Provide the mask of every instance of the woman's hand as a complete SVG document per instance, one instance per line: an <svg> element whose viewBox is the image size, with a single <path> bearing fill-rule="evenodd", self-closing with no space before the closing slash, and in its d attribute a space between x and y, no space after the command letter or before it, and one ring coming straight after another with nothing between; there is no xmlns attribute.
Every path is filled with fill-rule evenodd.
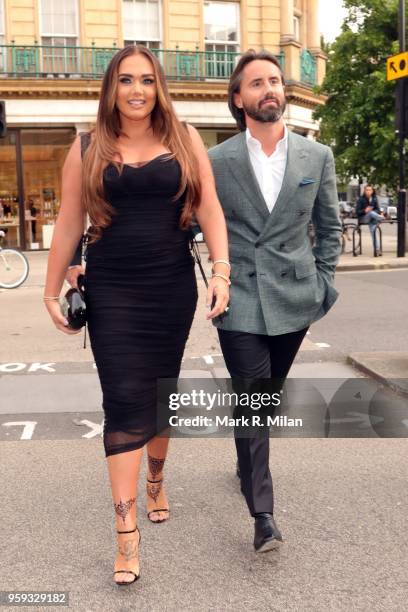
<svg viewBox="0 0 408 612"><path fill-rule="evenodd" d="M229 287L227 281L219 277L212 277L209 281L207 292L207 308L210 308L215 298L214 306L206 316L207 320L215 318L224 312L229 302Z"/></svg>
<svg viewBox="0 0 408 612"><path fill-rule="evenodd" d="M79 276L85 274L85 270L84 266L78 265L77 266L73 266L69 268L66 274L65 279L70 285L73 288L78 289L77 280Z"/></svg>
<svg viewBox="0 0 408 612"><path fill-rule="evenodd" d="M44 302L47 309L57 329L65 333L70 335L79 333L82 329L74 330L68 327L68 321L64 316L62 312L60 304L57 300L48 300Z"/></svg>

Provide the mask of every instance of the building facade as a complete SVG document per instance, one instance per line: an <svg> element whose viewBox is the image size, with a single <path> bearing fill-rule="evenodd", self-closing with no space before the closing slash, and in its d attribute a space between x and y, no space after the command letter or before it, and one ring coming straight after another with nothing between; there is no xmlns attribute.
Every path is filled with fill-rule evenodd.
<svg viewBox="0 0 408 612"><path fill-rule="evenodd" d="M126 44L143 43L154 51L165 69L172 98L180 118L196 126L208 148L235 134L236 128L227 106L227 82L240 54L249 48L269 50L277 56L285 74L288 104L285 116L289 128L309 138L315 138L319 127L312 117L313 110L325 100L314 93L314 86L321 83L325 75L326 57L320 48L320 35L318 27L318 0L0 0L0 99L5 101L8 133L0 142L0 202L4 211L0 226L8 226L8 242L24 249L48 248L60 202L61 170L68 149L76 134L89 128L96 118L101 77L112 56Z"/></svg>

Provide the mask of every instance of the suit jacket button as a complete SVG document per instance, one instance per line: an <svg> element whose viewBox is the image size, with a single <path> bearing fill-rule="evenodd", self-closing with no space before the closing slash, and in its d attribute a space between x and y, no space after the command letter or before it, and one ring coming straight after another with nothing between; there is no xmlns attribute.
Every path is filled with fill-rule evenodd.
<svg viewBox="0 0 408 612"><path fill-rule="evenodd" d="M281 275L279 276L283 277L287 276L287 272L281 272Z"/></svg>
<svg viewBox="0 0 408 612"><path fill-rule="evenodd" d="M281 243L279 246L280 250L284 249L286 245L284 244L286 243Z"/></svg>

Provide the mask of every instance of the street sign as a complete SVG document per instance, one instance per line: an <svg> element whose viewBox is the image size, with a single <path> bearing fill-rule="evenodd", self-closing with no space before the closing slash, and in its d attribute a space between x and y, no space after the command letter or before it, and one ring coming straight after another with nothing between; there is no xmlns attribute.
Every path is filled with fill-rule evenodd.
<svg viewBox="0 0 408 612"><path fill-rule="evenodd" d="M404 52L397 55L387 58L387 81L403 78L408 76L408 52Z"/></svg>

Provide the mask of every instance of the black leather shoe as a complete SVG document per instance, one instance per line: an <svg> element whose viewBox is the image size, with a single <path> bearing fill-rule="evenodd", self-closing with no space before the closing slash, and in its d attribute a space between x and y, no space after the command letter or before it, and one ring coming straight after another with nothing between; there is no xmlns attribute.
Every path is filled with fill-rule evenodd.
<svg viewBox="0 0 408 612"><path fill-rule="evenodd" d="M279 548L283 541L281 533L277 527L272 514L266 513L260 513L255 516L255 524L254 547L257 553L270 551Z"/></svg>

